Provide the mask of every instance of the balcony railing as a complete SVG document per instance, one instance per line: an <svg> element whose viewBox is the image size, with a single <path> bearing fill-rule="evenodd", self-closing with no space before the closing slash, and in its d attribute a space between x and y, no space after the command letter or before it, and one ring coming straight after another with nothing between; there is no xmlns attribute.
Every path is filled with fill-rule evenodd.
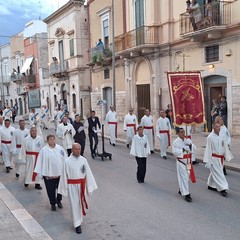
<svg viewBox="0 0 240 240"><path fill-rule="evenodd" d="M64 61L55 61L50 64L50 75L55 75L57 76L62 74L60 73L65 73L67 72L69 68L68 67L68 61L66 60L62 60Z"/></svg>
<svg viewBox="0 0 240 240"><path fill-rule="evenodd" d="M201 30L216 26L225 26L231 23L232 17L232 4L231 2L219 1L212 1L211 3L204 5L200 6L200 8L194 11L198 11L198 14L194 14L194 12L186 12L180 15L180 34L183 35L191 32L195 32ZM198 17L199 21L196 21Z"/></svg>
<svg viewBox="0 0 240 240"><path fill-rule="evenodd" d="M22 80L22 75L23 77L22 73L17 73L15 72L11 74L11 80L15 82L15 81L19 81Z"/></svg>
<svg viewBox="0 0 240 240"><path fill-rule="evenodd" d="M143 26L128 32L124 34L120 35L115 38L115 51L117 52L143 45L158 45L159 43L159 26Z"/></svg>
<svg viewBox="0 0 240 240"><path fill-rule="evenodd" d="M112 53L111 48L112 47L104 47L104 45L101 45L94 47L90 49L91 55L91 63L92 65L97 64L106 65L111 62Z"/></svg>

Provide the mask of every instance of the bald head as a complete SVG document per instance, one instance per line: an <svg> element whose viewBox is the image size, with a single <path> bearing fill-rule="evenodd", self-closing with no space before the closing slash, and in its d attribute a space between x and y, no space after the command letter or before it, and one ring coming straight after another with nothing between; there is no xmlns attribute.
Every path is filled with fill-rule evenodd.
<svg viewBox="0 0 240 240"><path fill-rule="evenodd" d="M81 152L81 145L78 143L74 143L72 146L72 155L76 157L79 157Z"/></svg>

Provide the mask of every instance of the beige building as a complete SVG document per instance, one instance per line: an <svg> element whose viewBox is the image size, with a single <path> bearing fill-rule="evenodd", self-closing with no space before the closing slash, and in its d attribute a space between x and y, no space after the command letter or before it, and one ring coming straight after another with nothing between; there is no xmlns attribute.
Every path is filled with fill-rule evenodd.
<svg viewBox="0 0 240 240"><path fill-rule="evenodd" d="M90 73L88 65L87 67L88 51L88 19L86 7L83 5L84 1L76 0L71 0L44 20L47 24L48 38L49 66L51 79L50 94L51 110L53 111L55 107L65 105L70 112L74 108L85 117L89 113L90 107Z"/></svg>

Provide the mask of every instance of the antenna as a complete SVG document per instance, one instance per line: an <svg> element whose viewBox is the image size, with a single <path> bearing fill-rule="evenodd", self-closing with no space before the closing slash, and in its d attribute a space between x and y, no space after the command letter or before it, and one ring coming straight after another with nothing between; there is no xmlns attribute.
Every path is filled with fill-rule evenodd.
<svg viewBox="0 0 240 240"><path fill-rule="evenodd" d="M39 1L39 20L41 20L41 4L40 0Z"/></svg>

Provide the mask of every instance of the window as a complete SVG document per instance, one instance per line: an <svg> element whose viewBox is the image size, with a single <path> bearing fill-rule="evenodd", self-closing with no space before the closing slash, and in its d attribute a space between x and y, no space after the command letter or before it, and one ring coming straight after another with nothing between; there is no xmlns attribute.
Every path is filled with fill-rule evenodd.
<svg viewBox="0 0 240 240"><path fill-rule="evenodd" d="M205 47L205 62L207 63L219 61L219 45L215 45L211 46Z"/></svg>
<svg viewBox="0 0 240 240"><path fill-rule="evenodd" d="M71 57L75 56L74 55L74 39L70 39L69 42L70 58Z"/></svg>
<svg viewBox="0 0 240 240"><path fill-rule="evenodd" d="M102 33L102 39L106 48L107 47L109 46L109 13L106 14L101 17Z"/></svg>
<svg viewBox="0 0 240 240"><path fill-rule="evenodd" d="M8 96L9 94L9 86L6 86L6 90ZM8 104L7 103L7 105L8 105Z"/></svg>
<svg viewBox="0 0 240 240"><path fill-rule="evenodd" d="M106 69L104 69L104 79L106 79L110 78L110 72L108 68Z"/></svg>

